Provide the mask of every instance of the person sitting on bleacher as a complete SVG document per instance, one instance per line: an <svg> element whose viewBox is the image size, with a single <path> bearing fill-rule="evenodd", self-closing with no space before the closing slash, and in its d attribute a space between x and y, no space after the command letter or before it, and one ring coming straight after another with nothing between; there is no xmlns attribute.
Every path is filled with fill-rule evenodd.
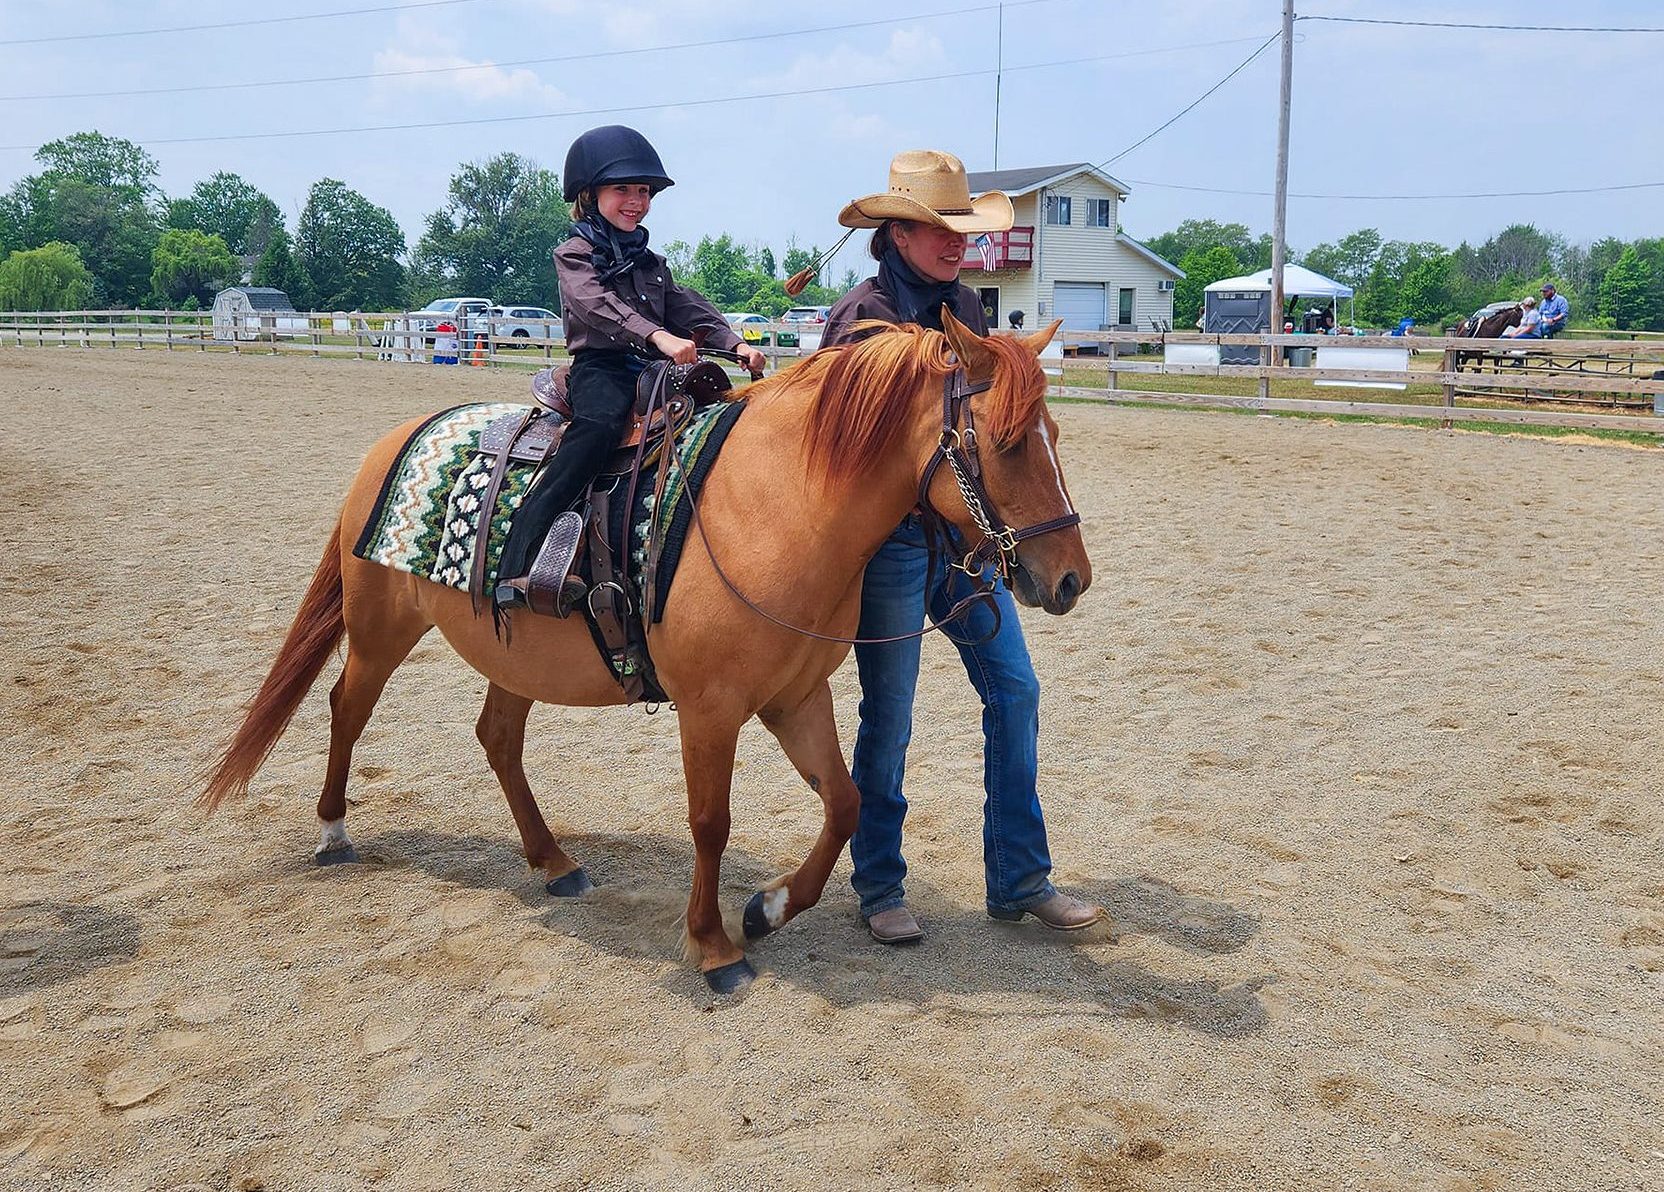
<svg viewBox="0 0 1664 1192"><path fill-rule="evenodd" d="M1527 296L1521 302L1522 311L1521 322L1517 326L1503 329L1502 338L1542 338L1541 326L1542 312L1538 309L1535 297Z"/></svg>
<svg viewBox="0 0 1664 1192"><path fill-rule="evenodd" d="M1566 299L1557 293L1555 285L1551 282L1543 284L1541 291L1543 298L1540 310L1541 318L1538 333L1544 338L1552 338L1563 330L1569 318L1569 307Z"/></svg>

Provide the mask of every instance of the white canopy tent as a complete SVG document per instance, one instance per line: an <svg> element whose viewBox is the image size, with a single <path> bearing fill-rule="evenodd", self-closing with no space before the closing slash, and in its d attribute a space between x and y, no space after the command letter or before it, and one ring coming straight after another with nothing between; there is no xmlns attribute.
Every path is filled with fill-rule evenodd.
<svg viewBox="0 0 1664 1192"><path fill-rule="evenodd" d="M1353 288L1297 264L1285 264L1283 270L1283 292L1286 300L1292 298L1327 298L1337 302L1341 299L1353 300ZM1209 292L1228 291L1236 292L1255 291L1271 291L1272 271L1268 268L1251 274L1219 280L1204 288ZM1355 310L1348 319L1348 323L1355 323Z"/></svg>

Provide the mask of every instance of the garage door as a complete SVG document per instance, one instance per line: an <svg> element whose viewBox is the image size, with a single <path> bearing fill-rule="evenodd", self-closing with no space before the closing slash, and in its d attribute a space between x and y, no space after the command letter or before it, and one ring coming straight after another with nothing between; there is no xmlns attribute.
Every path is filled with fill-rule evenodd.
<svg viewBox="0 0 1664 1192"><path fill-rule="evenodd" d="M1054 289L1054 316L1062 319L1065 332L1069 330L1100 331L1106 322L1106 292L1103 283L1056 282ZM1077 340L1072 341L1066 334L1062 337L1066 344L1082 342Z"/></svg>

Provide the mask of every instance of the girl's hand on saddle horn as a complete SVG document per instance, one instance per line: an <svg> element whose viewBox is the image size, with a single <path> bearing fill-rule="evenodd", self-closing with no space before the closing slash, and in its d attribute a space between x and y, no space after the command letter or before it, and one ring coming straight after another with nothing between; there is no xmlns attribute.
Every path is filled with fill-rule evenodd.
<svg viewBox="0 0 1664 1192"><path fill-rule="evenodd" d="M667 330L661 329L652 334L649 338L650 345L673 362L679 364L691 364L697 361L697 347L693 341L675 335Z"/></svg>
<svg viewBox="0 0 1664 1192"><path fill-rule="evenodd" d="M766 359L762 352L755 348L741 343L735 350L738 361L751 375L753 379L760 378L766 366Z"/></svg>

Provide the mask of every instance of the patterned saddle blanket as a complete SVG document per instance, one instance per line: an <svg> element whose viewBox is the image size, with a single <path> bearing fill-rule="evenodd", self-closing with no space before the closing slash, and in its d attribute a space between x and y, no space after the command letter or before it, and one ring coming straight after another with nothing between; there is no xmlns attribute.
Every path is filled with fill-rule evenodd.
<svg viewBox="0 0 1664 1192"><path fill-rule="evenodd" d="M480 435L493 420L526 408L516 403L482 403L455 407L435 414L412 433L387 473L374 510L353 550L357 557L467 592L477 551L486 551L488 592L497 580L497 565L516 512L537 472L535 464L511 463L493 511L484 509L483 495L490 482L493 458L479 451ZM692 514L691 504L746 403L736 401L715 403L696 411L675 439L659 517L663 544L655 586L656 620L662 615ZM654 499L653 486L645 483L626 519L622 498L615 503L611 541L616 558L628 558L634 607L643 608L641 585ZM613 484L617 478L603 475L597 484Z"/></svg>

